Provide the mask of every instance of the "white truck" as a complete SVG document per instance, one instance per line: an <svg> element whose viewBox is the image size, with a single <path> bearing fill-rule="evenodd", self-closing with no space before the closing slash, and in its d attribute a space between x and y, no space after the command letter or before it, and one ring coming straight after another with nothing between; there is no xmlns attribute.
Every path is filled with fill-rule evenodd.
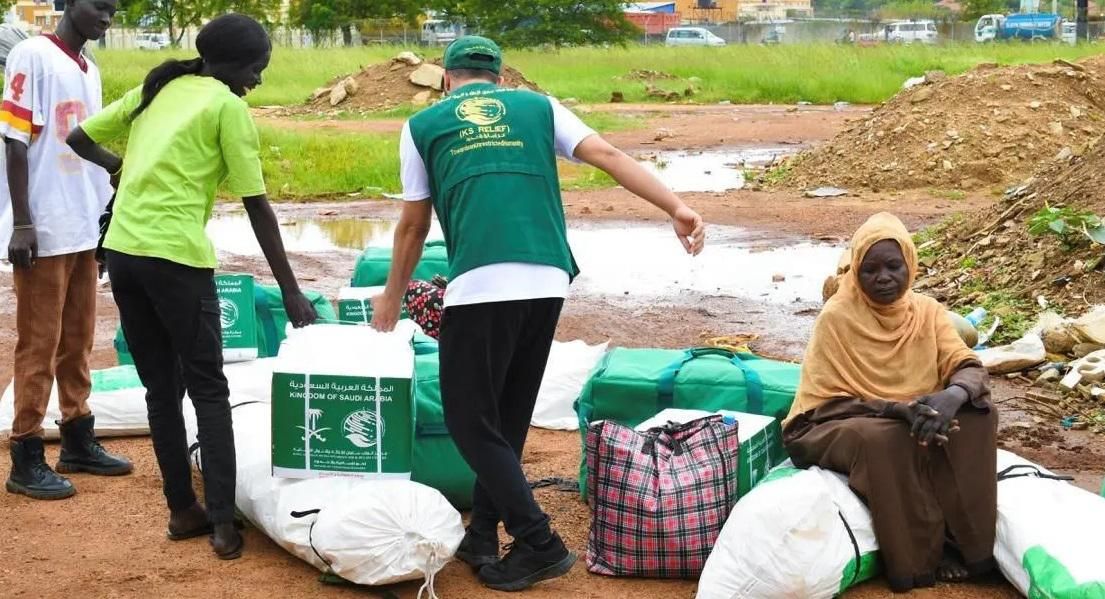
<svg viewBox="0 0 1105 599"><path fill-rule="evenodd" d="M421 40L423 44L430 45L446 45L456 40L458 36L458 25L450 21L438 19L430 19L423 22L421 33Z"/></svg>

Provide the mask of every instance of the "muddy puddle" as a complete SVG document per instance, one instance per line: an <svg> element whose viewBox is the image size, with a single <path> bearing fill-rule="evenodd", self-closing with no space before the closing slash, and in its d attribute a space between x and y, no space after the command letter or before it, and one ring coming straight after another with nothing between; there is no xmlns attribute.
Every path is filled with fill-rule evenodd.
<svg viewBox="0 0 1105 599"><path fill-rule="evenodd" d="M396 223L390 220L376 219L354 219L288 218L280 221L280 229L286 251L300 253L360 252L367 246L391 246ZM234 214L214 216L207 225L207 233L218 251L230 254L251 256L262 254L247 216ZM440 228L435 221L430 235L431 239L441 239Z"/></svg>
<svg viewBox="0 0 1105 599"><path fill-rule="evenodd" d="M657 176L674 192L721 192L743 188L745 182L744 170L750 168L767 168L780 157L796 153L799 148L791 147L699 151L664 151L638 155L640 163Z"/></svg>
<svg viewBox="0 0 1105 599"><path fill-rule="evenodd" d="M668 226L637 224L594 224L569 228L569 239L583 274L573 284L573 295L662 298L688 294L737 297L779 304L819 302L823 278L834 269L840 250L838 246L799 239L769 237L736 227L710 227L707 249L698 257L688 256ZM368 246L391 246L395 222L381 219L302 219L282 221L281 230L287 251L295 253L349 253L349 270L353 270L353 255ZM260 250L246 216L232 215L213 218L207 230L219 252L240 255L260 255ZM435 221L431 238L441 238L440 228Z"/></svg>

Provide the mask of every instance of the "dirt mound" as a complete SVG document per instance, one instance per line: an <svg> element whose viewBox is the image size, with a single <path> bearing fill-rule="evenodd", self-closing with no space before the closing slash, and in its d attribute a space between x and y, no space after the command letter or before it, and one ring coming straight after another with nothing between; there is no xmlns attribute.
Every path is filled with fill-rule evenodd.
<svg viewBox="0 0 1105 599"><path fill-rule="evenodd" d="M1102 235L1105 231L1094 232L1094 219L1105 215L1105 141L1099 141L1083 156L1074 156L1045 168L1025 184L1008 191L1002 201L994 207L949 221L920 246L923 264L928 270L918 282L918 288L956 307L984 304L999 298L1031 311L1038 310L1041 295L1049 306L1075 316L1082 314L1089 305L1105 303L1105 246L1090 239L1090 234Z"/></svg>
<svg viewBox="0 0 1105 599"><path fill-rule="evenodd" d="M392 109L405 104L420 106L431 104L441 98L441 77L444 72L441 59L424 60L407 51L387 62L371 65L354 74L337 78L326 87L316 90L306 103L307 112L328 113L339 111L371 112ZM539 87L514 68L503 66L504 87L519 88L541 91Z"/></svg>
<svg viewBox="0 0 1105 599"><path fill-rule="evenodd" d="M1060 152L1077 154L1105 131L1100 119L1105 118L1105 61L1080 64L1058 61L1050 65L1025 65L1009 67L982 65L963 75L950 78L939 72L927 74L924 82L903 91L827 144L798 156L783 184L800 188L831 186L879 191L921 188L974 190L1022 181L1036 170L1039 164L1054 160Z"/></svg>

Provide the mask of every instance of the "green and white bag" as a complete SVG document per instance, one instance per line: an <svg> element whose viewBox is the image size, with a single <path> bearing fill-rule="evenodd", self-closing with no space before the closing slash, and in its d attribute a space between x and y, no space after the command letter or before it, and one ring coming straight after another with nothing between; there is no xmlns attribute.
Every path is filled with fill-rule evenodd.
<svg viewBox="0 0 1105 599"><path fill-rule="evenodd" d="M1023 594L1031 599L1105 599L1105 499L1063 480L1041 467L1004 450L998 450L998 515L995 557L1003 574Z"/></svg>
<svg viewBox="0 0 1105 599"><path fill-rule="evenodd" d="M237 274L220 274L215 277L216 289L219 301L224 362L234 362L254 360L258 357L257 330L257 317L254 305L254 279L251 275Z"/></svg>
<svg viewBox="0 0 1105 599"><path fill-rule="evenodd" d="M599 363L575 404L585 451L586 432L589 423L600 420L610 420L633 428L667 408L702 410L711 413L723 410L768 416L780 420L788 414L796 393L800 375L800 365L763 359L750 354L739 354L719 348L700 348L681 350L615 348L607 353ZM584 454L580 468L581 496L586 498L586 458Z"/></svg>
<svg viewBox="0 0 1105 599"><path fill-rule="evenodd" d="M91 370L91 391L88 401L89 408L96 417L96 434L101 437L132 436L145 435L149 433L145 390L133 366L120 366L103 370ZM59 406L58 387L54 382L43 423L44 434L47 439L57 439L59 435L57 422L63 419ZM8 386L0 400L0 438L10 436L14 415L14 383Z"/></svg>
<svg viewBox="0 0 1105 599"><path fill-rule="evenodd" d="M439 378L439 357L436 340L424 337L425 341L415 343L415 390L416 412L415 435L412 460L412 480L440 491L454 507L461 510L470 508L476 475L460 454L445 424L441 398Z"/></svg>
<svg viewBox="0 0 1105 599"><path fill-rule="evenodd" d="M788 466L775 469L754 489L737 503L717 540L699 581L697 599L777 599L783 597L810 599L829 599L878 574L877 544L869 511L860 499L851 491L842 475L815 467L803 471Z"/></svg>
<svg viewBox="0 0 1105 599"><path fill-rule="evenodd" d="M272 469L275 476L286 478L309 478L332 475L379 479L411 479L414 426L413 376L414 372L413 327L402 327L393 333L380 333L370 327L321 324L292 331L282 347L273 373L272 396Z"/></svg>
<svg viewBox="0 0 1105 599"><path fill-rule="evenodd" d="M354 272L351 282L351 287L373 287L382 286L386 284L391 265L393 251L391 247L367 247L357 260L354 268ZM413 273L411 279L429 281L436 275L448 276L450 272L447 251L444 241L432 241L425 244L422 256Z"/></svg>
<svg viewBox="0 0 1105 599"><path fill-rule="evenodd" d="M284 309L282 295L278 287L252 284L252 301L254 316L255 341L251 347L256 350L255 358L275 357L284 338L288 320ZM321 321L336 321L336 314L329 300L319 293L312 291L302 291L315 308ZM114 345L120 365L132 365L134 361L120 326L115 333ZM226 345L225 328L224 330L224 349ZM233 361L226 358L227 363ZM220 303L223 298L220 293Z"/></svg>
<svg viewBox="0 0 1105 599"><path fill-rule="evenodd" d="M372 298L383 293L385 289L384 285L374 287L348 287L340 289L338 297L338 320L344 323L361 323L370 324L373 316ZM400 311L400 319L409 318L404 301Z"/></svg>

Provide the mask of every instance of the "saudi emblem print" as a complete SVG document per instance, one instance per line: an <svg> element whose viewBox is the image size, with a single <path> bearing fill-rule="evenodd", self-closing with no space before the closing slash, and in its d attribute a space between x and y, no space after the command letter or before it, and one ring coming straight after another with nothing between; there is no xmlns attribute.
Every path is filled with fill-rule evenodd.
<svg viewBox="0 0 1105 599"><path fill-rule="evenodd" d="M222 329L228 329L234 326L237 322L239 318L239 311L237 306L234 302L224 298L219 298L220 316L220 321Z"/></svg>
<svg viewBox="0 0 1105 599"><path fill-rule="evenodd" d="M455 110L457 118L477 126L488 126L499 122L506 115L506 106L499 100L492 97L478 96L461 101Z"/></svg>

